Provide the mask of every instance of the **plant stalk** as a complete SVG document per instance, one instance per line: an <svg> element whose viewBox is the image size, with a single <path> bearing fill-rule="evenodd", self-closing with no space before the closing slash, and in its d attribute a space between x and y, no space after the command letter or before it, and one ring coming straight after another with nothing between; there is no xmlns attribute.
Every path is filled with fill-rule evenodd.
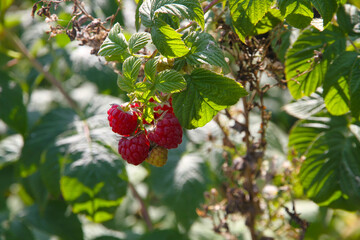
<svg viewBox="0 0 360 240"><path fill-rule="evenodd" d="M44 68L30 53L26 47L19 38L7 30L5 33L12 41L15 45L18 50L26 57L34 68L40 73L44 75L46 80L51 84L57 88L61 93L70 106L76 111L79 112L79 109L76 103L64 89L61 84L59 80L56 79L56 77L46 70Z"/></svg>
<svg viewBox="0 0 360 240"><path fill-rule="evenodd" d="M148 230L152 231L153 229L154 228L149 215L146 205L143 200L139 194L136 190L132 183L129 183L129 186L131 190L133 195L139 202L141 206L141 214L148 228Z"/></svg>

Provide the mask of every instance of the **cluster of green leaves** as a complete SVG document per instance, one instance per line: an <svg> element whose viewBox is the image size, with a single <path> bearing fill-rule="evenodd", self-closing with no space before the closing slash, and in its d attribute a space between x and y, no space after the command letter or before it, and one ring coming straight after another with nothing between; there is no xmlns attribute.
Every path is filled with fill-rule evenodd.
<svg viewBox="0 0 360 240"><path fill-rule="evenodd" d="M274 28L276 25L285 20L291 26L302 29L308 27L314 19L314 13L313 9L314 7L321 16L320 24L317 24L318 27L325 28L327 27L340 5L345 3L347 1L335 0L324 1L314 0L252 0L229 0L229 5L232 22L235 30L241 40L244 41L246 37L262 34Z"/></svg>
<svg viewBox="0 0 360 240"><path fill-rule="evenodd" d="M228 67L221 50L211 35L202 31L204 27L204 15L198 0L186 1L175 1L145 0L137 7L143 25L148 28L150 33L146 32L139 32L132 35L128 42L122 32L119 24L114 25L100 49L98 54L110 61L115 60L122 63L121 73L118 77L118 86L146 106L143 111L146 120L152 122L152 118L149 101L153 96L161 94L172 94L174 111L182 126L189 129L201 127L207 123L221 110L236 103L239 99L247 94L246 90L238 83L231 79L200 66L205 65L221 67L228 72ZM200 28L194 28L190 31L181 31L179 19L193 20ZM136 54L149 44L153 44L156 49L151 56ZM139 80L139 71L143 64L145 78Z"/></svg>
<svg viewBox="0 0 360 240"><path fill-rule="evenodd" d="M63 49L69 42L66 35L58 35L49 47L48 36L39 39L33 28L9 28L20 23L22 11L11 16L5 14L13 0L0 1L0 65L17 57L18 64L0 72L0 171L0 238L16 239L48 239L54 235L62 239L83 239L86 225L79 216L83 215L95 222L105 222L103 226L125 232L126 239L180 239L185 236L178 229L190 236L197 216L195 210L204 200L203 192L223 180L224 176L220 173L222 156L205 137L197 142L186 138L178 149L169 151L169 162L161 169L144 164L133 171L120 159L106 120L106 112L110 103L123 102L118 97L124 90L130 98L145 104L144 115L149 123L153 117L149 99L162 93L173 96L173 110L184 128L192 129L205 125L221 110L235 103L247 93L241 85L218 72L227 73L231 70L214 37L207 31L203 11L198 0L139 0L135 14L137 30L142 25L150 31L127 35L118 24L114 25L98 53L110 61L117 61L121 74L117 75L96 60L96 64L75 62L72 48ZM289 147L305 159L300 176L303 187L309 198L321 205L351 210L358 209L360 169L359 78L359 10L353 5L345 4L343 0L318 1L314 0L228 0L223 9L240 39L266 33L285 21L289 27L305 28L289 48L290 30L280 36L283 44L277 47L275 40L272 48L280 50L279 59L285 59L285 72L290 92L297 101L286 106L287 112L301 119L291 131ZM84 82L79 76L83 76L97 86L99 92L117 97L94 95L75 111L56 99L56 94L51 90L52 102L40 111L42 100L37 99L38 90L51 88L13 45L3 31L20 31L32 54L58 78L63 82L67 90L76 89ZM146 203L150 205L153 224L166 228L147 233L142 236L135 234L133 229L147 229L143 221L135 221L139 207L129 191L129 183L133 183ZM269 127L268 146L274 145L283 151L283 142L278 142L278 132ZM108 17L117 6L115 1L106 1L110 6L97 6ZM321 26L311 27L315 9L322 18ZM23 205L10 211L5 209L22 199ZM60 19L68 19L60 24L66 26L72 15L64 12ZM192 21L183 28L180 24L182 19ZM119 239L109 235L93 239ZM147 56L148 49L157 49ZM191 133L199 138L200 131ZM34 28L39 28L40 24L34 23ZM28 9L34 4L29 0ZM70 70L66 65L75 67Z"/></svg>
<svg viewBox="0 0 360 240"><path fill-rule="evenodd" d="M34 76L31 83L19 81L16 74L29 72L17 70L25 65L17 64L10 74L1 72L0 83L0 117L11 130L8 135L0 136L0 178L5 178L1 185L1 194L15 196L19 193L26 205L23 210L13 216L8 212L0 219L7 224L1 224L0 235L15 239L34 239L41 235L48 237L55 235L63 239L83 239L82 219L78 217L82 215L95 222L110 222L116 216L119 205L130 198L128 188L130 183L127 166L117 152L117 148L106 120L106 112L110 103L123 102L121 99L96 95L84 103L80 101L78 109L72 109L52 99L51 107L47 106L46 110L30 109L30 103L38 100L34 97L38 92L37 88L49 88L42 75L37 73L25 59L26 67ZM105 56L107 60L120 62L121 73L118 77L119 91L114 91L113 85L106 86L107 81L102 78L115 79L101 63L93 69L90 60L87 64L70 62L76 58L64 49L55 49L63 54L46 53L43 59L36 59L42 64L54 63L49 69L68 86L68 91L79 86L80 81L74 73L63 67L69 64L96 84L103 93L119 96L119 92L126 91L131 99L135 98L143 103L148 103L149 99L159 93L172 94L177 115L185 127L193 128L205 125L219 111L235 103L247 93L240 84L231 79L199 66L211 66L228 68L222 52L211 35L200 31L179 34L166 22L175 23L176 18L170 19L181 11L181 15L198 22L200 26L204 27L204 16L198 1L160 1L156 2L144 1L144 5L154 6L149 18L154 24L151 33L135 33L127 40L121 31L120 24L115 24L98 54ZM156 169L145 164L146 171L153 172L145 182L155 193L149 197L161 200L168 209L165 213L172 213L174 225L163 231L157 231L141 237L146 239L173 236L179 239L183 236L177 231L178 223L188 231L197 217L195 210L203 200L203 192L207 190L212 180L204 176L209 175L209 167L200 153L185 152L186 138L183 144L178 150L169 153L169 163L162 169ZM152 58L137 53L154 40L154 38L164 42L157 51L161 54ZM181 48L174 47L169 54L166 48L160 49L164 44L175 45L180 42L185 45L186 53L174 60L171 55L180 56ZM145 81L139 80L139 73L143 65ZM146 7L139 9L144 23ZM15 184L21 190L9 192L9 188ZM172 68L165 64L165 69L160 68L167 62L176 62ZM62 42L55 39L58 45L64 47L68 42ZM148 109L144 109L144 115L151 119ZM7 203L5 198L0 207L6 207ZM186 67L192 70L188 73L181 69ZM65 55L64 59L50 57ZM154 224L167 220L154 220ZM13 45L7 43L10 49L15 49ZM186 107L182 106L182 98ZM234 96L228 95L229 90ZM68 212L71 205L72 213ZM41 39L42 44L47 43ZM178 111L183 109L187 112Z"/></svg>
<svg viewBox="0 0 360 240"><path fill-rule="evenodd" d="M300 176L303 187L309 198L321 205L352 210L358 209L359 193L360 161L359 149L360 139L358 133L358 129L360 110L359 98L360 90L359 84L360 76L360 53L357 46L360 38L358 27L360 23L360 11L355 6L348 4L336 6L334 1L334 8L336 12L337 21L329 22L330 16L323 20L328 24L323 32L312 27L301 32L297 39L287 52L285 58L285 73L291 95L298 100L284 107L288 113L302 119L294 127L291 132L289 144L290 148L306 158L302 166ZM321 6L319 0L319 7L334 9L332 4L323 2ZM323 15L321 8L316 9Z"/></svg>

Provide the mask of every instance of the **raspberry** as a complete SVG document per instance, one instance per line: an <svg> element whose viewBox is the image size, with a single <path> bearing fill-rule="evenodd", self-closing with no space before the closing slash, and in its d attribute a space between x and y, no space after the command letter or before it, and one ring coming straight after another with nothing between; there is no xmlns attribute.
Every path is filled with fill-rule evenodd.
<svg viewBox="0 0 360 240"><path fill-rule="evenodd" d="M148 138L153 142L157 143L159 145L168 149L176 148L182 141L182 128L178 120L173 113L166 113L161 120L158 121L154 130L148 134Z"/></svg>
<svg viewBox="0 0 360 240"><path fill-rule="evenodd" d="M137 129L138 123L138 117L133 111L129 112L126 112L119 107L120 106L115 104L111 106L111 107L108 111L108 118L110 127L112 127L112 131L121 135L128 136L132 134Z"/></svg>
<svg viewBox="0 0 360 240"><path fill-rule="evenodd" d="M149 151L150 147L150 143L145 134L141 132L141 134L131 137L127 138L125 137L121 138L118 144L118 151L124 160L131 164L137 165L141 163L147 158Z"/></svg>
<svg viewBox="0 0 360 240"><path fill-rule="evenodd" d="M164 103L155 107L154 110L155 113L154 114L155 119L159 119L164 112L175 114L174 113L172 105L172 98L169 98L168 103Z"/></svg>
<svg viewBox="0 0 360 240"><path fill-rule="evenodd" d="M167 161L168 149L165 148L160 146L156 146L156 147L152 149L149 155L146 159L145 161L157 167L161 167L165 165Z"/></svg>
<svg viewBox="0 0 360 240"><path fill-rule="evenodd" d="M154 113L155 111L154 115L155 119L159 119L164 112L167 111L167 113L171 113L174 114L174 112L172 106L167 104L163 104L165 105L159 105L154 108Z"/></svg>

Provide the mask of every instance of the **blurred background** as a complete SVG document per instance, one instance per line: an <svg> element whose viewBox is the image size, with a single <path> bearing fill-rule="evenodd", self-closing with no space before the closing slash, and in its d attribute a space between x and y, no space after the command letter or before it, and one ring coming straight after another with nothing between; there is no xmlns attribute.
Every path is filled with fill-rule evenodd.
<svg viewBox="0 0 360 240"><path fill-rule="evenodd" d="M114 71L114 66L106 63L105 59L91 54L92 48L71 40L66 33L51 34L58 24L65 28L72 18L73 6L71 1L62 2L50 12L57 12L56 16L32 16L35 0L1 0L0 13L0 239L68 239L74 240L159 239L251 239L242 216L233 215L228 220L231 235L216 233L216 228L224 218L224 201L226 194L223 187L227 177L222 170L225 158L222 140L223 132L214 120L202 128L185 132L183 142L179 148L169 151L168 163L161 169L146 164L134 166L125 164L116 151L118 137L108 127L106 111L112 103L124 103L129 99L117 86L117 75ZM287 144L288 134L296 119L288 115L281 107L292 100L286 89L272 88L266 96L266 104L272 115L267 134L268 147L264 164L264 175L257 183L264 197L263 205L266 214L259 219L261 228L267 235L276 239L290 239L298 233L300 227L292 222L282 206L292 207L292 199L300 216L310 223L304 239L360 239L360 217L358 212L348 212L320 207L305 198L296 177L299 166L287 158ZM100 0L96 1L83 1L83 6L89 14L103 21L117 12L112 21L120 23L127 38L135 31L135 14L137 1ZM230 129L231 139L240 150L244 148L241 134ZM251 117L251 130L256 136L260 123L259 115L255 112ZM217 120L224 125L231 125L221 112ZM243 107L240 103L229 110L235 112ZM267 77L263 83L272 82Z"/></svg>

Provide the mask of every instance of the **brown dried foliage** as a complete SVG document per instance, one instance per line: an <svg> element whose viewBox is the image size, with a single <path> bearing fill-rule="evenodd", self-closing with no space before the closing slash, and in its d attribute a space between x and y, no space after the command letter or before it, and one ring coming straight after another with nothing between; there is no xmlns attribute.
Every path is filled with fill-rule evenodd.
<svg viewBox="0 0 360 240"><path fill-rule="evenodd" d="M113 15L108 18L104 21L101 20L92 16L85 10L83 2L76 0L64 0L52 1L42 0L37 2L33 5L32 12L33 18L35 14L41 17L47 17L47 22L56 22L57 18L56 11L60 3L69 2L73 4L71 16L73 16L65 28L58 24L54 25L50 25L50 29L48 32L51 38L57 35L62 33L66 33L70 40L73 41L75 40L80 41L79 45L86 45L92 47L91 54L97 55L101 45L107 36L109 29L104 25L112 25L118 11Z"/></svg>

